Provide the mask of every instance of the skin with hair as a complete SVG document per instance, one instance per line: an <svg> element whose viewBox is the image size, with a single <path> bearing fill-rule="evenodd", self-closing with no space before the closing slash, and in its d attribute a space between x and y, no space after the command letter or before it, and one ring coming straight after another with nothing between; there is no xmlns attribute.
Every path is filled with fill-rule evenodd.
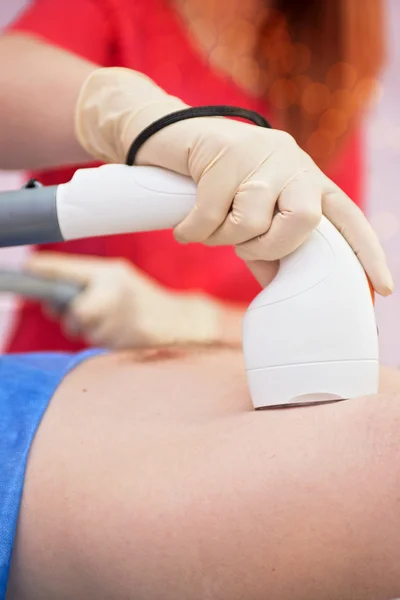
<svg viewBox="0 0 400 600"><path fill-rule="evenodd" d="M247 390L241 354L231 349L196 351L166 349L147 353L104 356L86 362L69 375L57 390L36 436L29 459L7 600L121 599L154 600L228 600L243 598L250 600L386 600L400 594L400 508L399 504L400 450L398 431L400 420L400 375L395 371L382 371L380 395L311 408L253 412Z"/></svg>

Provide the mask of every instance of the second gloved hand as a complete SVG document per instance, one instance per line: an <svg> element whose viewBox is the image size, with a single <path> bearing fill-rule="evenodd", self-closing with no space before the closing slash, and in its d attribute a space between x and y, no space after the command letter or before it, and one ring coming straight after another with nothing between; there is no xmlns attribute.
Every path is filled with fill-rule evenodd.
<svg viewBox="0 0 400 600"><path fill-rule="evenodd" d="M152 347L180 344L210 344L216 342L220 336L219 325L219 313L215 306L205 298L195 295L179 293L167 290L126 261L111 259L90 258L52 253L40 253L32 255L26 267L32 273L40 276L71 281L85 285L84 291L72 302L63 318L63 325L69 335L83 337L89 345L118 349Z"/></svg>

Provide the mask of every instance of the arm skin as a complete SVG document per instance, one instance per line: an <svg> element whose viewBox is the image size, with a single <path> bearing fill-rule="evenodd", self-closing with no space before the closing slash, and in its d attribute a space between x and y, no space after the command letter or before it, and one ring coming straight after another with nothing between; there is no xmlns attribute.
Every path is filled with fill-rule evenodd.
<svg viewBox="0 0 400 600"><path fill-rule="evenodd" d="M42 41L20 34L7 34L0 38L0 169L21 169L26 170L55 167L70 164L86 163L94 159L85 153L75 138L74 127L74 118L75 106L81 85L87 77L98 65ZM221 322L221 342L240 345L241 340L241 323L244 309L208 298L207 302L213 304Z"/></svg>
<svg viewBox="0 0 400 600"><path fill-rule="evenodd" d="M82 365L65 380L55 395L37 435L30 456L7 600L121 599L150 600L388 600L400 594L400 445L398 433L400 422L400 376L397 372L383 374L381 395L313 408L257 412L251 411L240 353L224 352L138 363L130 355L101 357Z"/></svg>
<svg viewBox="0 0 400 600"><path fill-rule="evenodd" d="M73 54L41 41L22 34L7 34L0 38L0 169L12 170L17 169L30 170L70 164L78 164L92 160L84 151L75 139L74 128L74 118L75 106L80 88L87 76L98 66Z"/></svg>

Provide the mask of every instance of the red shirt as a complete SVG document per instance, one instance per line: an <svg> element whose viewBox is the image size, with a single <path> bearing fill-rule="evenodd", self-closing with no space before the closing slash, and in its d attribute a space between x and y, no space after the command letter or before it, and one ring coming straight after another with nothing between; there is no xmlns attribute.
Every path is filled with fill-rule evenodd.
<svg viewBox="0 0 400 600"><path fill-rule="evenodd" d="M227 104L245 107L268 115L268 110L263 101L252 98L236 86L229 77L212 69L206 60L192 43L179 17L168 5L167 0L69 0L65 3L54 0L36 0L12 26L13 30L34 34L42 38L103 66L126 66L145 73L169 93L176 95L191 105L214 104ZM164 285L176 289L202 290L220 299L239 302L249 302L259 290L258 285L241 260L236 257L232 248L210 248L200 245L180 245L174 241L171 231L99 238L44 246L37 249L112 257L125 257ZM65 338L58 323L47 320L37 303L24 303L21 308L9 350L19 352L42 350L78 350L85 346L82 341L71 341ZM359 205L360 201L360 176L359 139L355 136L330 170L329 174ZM34 174L46 186L71 180L74 169L62 169Z"/></svg>

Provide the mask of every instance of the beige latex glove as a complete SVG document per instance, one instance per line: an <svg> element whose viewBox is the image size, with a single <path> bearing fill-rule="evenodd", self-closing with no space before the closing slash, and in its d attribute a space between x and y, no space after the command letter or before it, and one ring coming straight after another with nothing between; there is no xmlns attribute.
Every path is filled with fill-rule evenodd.
<svg viewBox="0 0 400 600"><path fill-rule="evenodd" d="M238 255L246 260L273 260L282 258L300 245L319 222L322 213L334 224L347 240L359 258L377 292L385 296L393 290L393 282L379 241L359 208L330 180L320 171L310 157L297 145L292 137L283 131L266 129L225 118L214 117L190 119L168 126L150 138L138 153L136 164L160 166L192 177L198 186L197 203L189 215L175 228L175 237L182 242L201 242L212 245L235 245ZM106 68L93 71L82 87L76 108L76 136L87 153L107 162L124 162L131 143L145 127L164 115L186 107L182 101L168 95L145 76L124 68Z"/></svg>
<svg viewBox="0 0 400 600"><path fill-rule="evenodd" d="M79 257L54 253L37 253L28 260L27 269L34 274L50 278L62 279L86 285L85 289L70 305L67 314L63 316L63 326L67 334L82 336L89 344L115 349L150 347L179 344L210 344L220 341L224 324L220 307L205 297L168 291L127 262L121 260Z"/></svg>

